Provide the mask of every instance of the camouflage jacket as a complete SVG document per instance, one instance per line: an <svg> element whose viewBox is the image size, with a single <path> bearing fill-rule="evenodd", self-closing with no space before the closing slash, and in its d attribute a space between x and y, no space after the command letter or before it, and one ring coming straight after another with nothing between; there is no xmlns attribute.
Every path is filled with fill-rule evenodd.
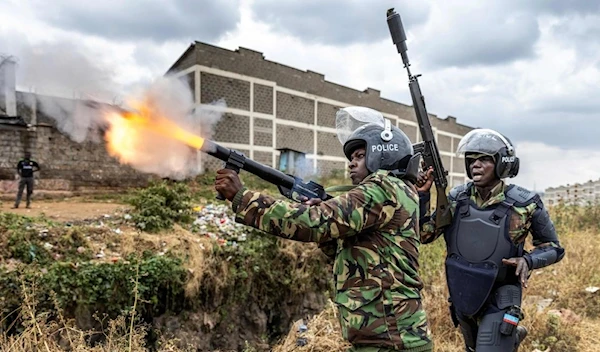
<svg viewBox="0 0 600 352"><path fill-rule="evenodd" d="M280 237L299 241L323 243L336 239L337 247L334 263L334 277L336 288L335 301L338 307L343 337L354 345L388 348L400 351L429 351L432 345L430 332L420 298L420 291L423 285L418 273L419 244L418 229L418 195L415 188L385 171L381 170L370 175L351 191L316 205L310 206L275 199L263 194L243 189L236 196L233 202L233 208L236 213L236 221Z"/></svg>
<svg viewBox="0 0 600 352"><path fill-rule="evenodd" d="M532 243L535 248L531 253L538 251L555 250L559 253L561 259L564 251L559 242L548 214L541 200L522 206L513 205L509 223L509 236L517 246L524 243L529 233L532 233ZM508 186L502 181L491 190L490 195L487 200L484 200L471 183L459 187L466 187L466 191L469 192L471 203L482 209L494 206L506 200L505 193ZM427 212L429 200L429 193L425 194L420 194L421 210L421 214L426 214L420 218L422 226L420 235L422 243L428 243L432 242L442 234L444 230L435 230L435 215L428 216ZM450 194L449 198L452 213L454 214L456 203L453 194L457 193L455 188ZM540 231L548 226L552 226L552 231Z"/></svg>

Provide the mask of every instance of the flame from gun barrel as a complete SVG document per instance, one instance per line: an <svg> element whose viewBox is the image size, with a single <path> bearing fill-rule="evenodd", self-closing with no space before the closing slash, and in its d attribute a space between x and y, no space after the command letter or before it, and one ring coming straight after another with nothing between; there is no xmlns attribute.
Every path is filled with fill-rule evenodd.
<svg viewBox="0 0 600 352"><path fill-rule="evenodd" d="M145 131L155 133L161 136L176 140L196 149L202 149L205 144L205 139L186 130L167 118L154 111L151 106L146 105L142 103L134 103L135 112L122 109L111 109L106 116L109 123L109 128L105 135L108 149L111 154L119 157L125 162L129 161L136 156L136 152L135 147L137 138L141 137L141 131Z"/></svg>

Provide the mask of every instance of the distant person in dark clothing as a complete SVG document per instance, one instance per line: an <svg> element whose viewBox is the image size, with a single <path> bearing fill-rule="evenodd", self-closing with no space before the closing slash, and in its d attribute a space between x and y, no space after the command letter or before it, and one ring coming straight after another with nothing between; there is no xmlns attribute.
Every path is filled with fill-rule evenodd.
<svg viewBox="0 0 600 352"><path fill-rule="evenodd" d="M18 162L17 167L17 171L20 177L18 191L16 200L13 208L18 208L22 197L23 190L27 185L26 204L26 208L30 208L31 196L33 192L34 184L34 172L40 170L39 164L31 159L31 154L28 152L26 152L23 159Z"/></svg>

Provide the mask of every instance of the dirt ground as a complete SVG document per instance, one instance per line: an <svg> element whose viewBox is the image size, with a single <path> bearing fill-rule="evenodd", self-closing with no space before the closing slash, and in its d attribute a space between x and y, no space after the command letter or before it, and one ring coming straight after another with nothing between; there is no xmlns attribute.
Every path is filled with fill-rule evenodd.
<svg viewBox="0 0 600 352"><path fill-rule="evenodd" d="M24 203L17 209L12 209L13 202L3 200L0 209L3 212L11 212L28 216L38 216L42 214L51 219L59 221L64 221L81 220L99 217L105 215L113 215L114 213L127 208L127 205L117 203L101 202L92 202L81 199L71 199L62 201L52 200L53 201L43 200L33 201L31 205L31 209L26 209Z"/></svg>

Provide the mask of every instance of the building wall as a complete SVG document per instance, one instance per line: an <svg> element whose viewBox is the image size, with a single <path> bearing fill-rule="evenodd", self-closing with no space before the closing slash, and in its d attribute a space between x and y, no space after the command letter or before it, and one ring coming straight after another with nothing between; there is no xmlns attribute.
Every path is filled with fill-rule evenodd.
<svg viewBox="0 0 600 352"><path fill-rule="evenodd" d="M194 74L196 78L195 87L196 103L207 104L224 97L228 113L247 117L248 121L239 119L221 124L235 128L225 128L214 136L214 140L230 148L247 150L252 159L258 152L265 161L271 154L271 166L277 167L279 148L289 148L305 152L315 174L325 174L337 169L344 169L348 166L335 132L335 113L342 107L357 105L370 107L380 111L397 126L403 130L413 142L421 141L413 107L382 98L378 90L370 88L360 91L326 81L324 75L310 71L303 71L264 59L262 53L243 48L233 51L198 42L195 42L180 58L168 72L180 76ZM454 117L442 119L430 114L430 119L445 166L449 173L450 186L462 183L466 180L464 159L454 156L459 139L472 128L457 123Z"/></svg>
<svg viewBox="0 0 600 352"><path fill-rule="evenodd" d="M551 206L562 203L568 205L579 205L600 204L600 179L593 181L591 180L585 183L578 183L549 188L544 191L543 202Z"/></svg>
<svg viewBox="0 0 600 352"><path fill-rule="evenodd" d="M0 156L0 181L4 188L14 188L17 162L23 158L23 153L27 150L32 152L32 159L40 163L41 171L36 175L37 181L37 187L41 189L64 190L79 190L89 188L120 187L127 187L139 185L146 183L150 176L141 173L127 166L119 164L116 160L107 154L103 143L84 142L80 144L72 141L53 127L37 127L35 131L28 131L24 129L16 129L10 130L0 129L0 147L3 152Z"/></svg>
<svg viewBox="0 0 600 352"><path fill-rule="evenodd" d="M184 78L194 93L196 104L207 104L223 98L227 103L226 113L215 127L213 139L227 147L235 149L256 160L274 167L278 166L279 148L290 148L307 153L307 174L324 174L347 169L347 163L336 135L335 114L339 108L356 105L367 106L380 111L407 134L414 143L420 140L413 107L382 98L378 90L370 88L360 91L326 81L323 74L310 71L303 71L264 59L262 53L242 48L232 51L197 42L185 52L169 71ZM73 142L53 127L53 119L38 112L35 95L17 91L18 115L24 118L30 127L0 126L0 181L4 188L14 185L15 165L27 149L44 169L39 173L38 187L53 189L77 189L93 187L142 185L152 176L138 172L109 156L103 143L86 142L81 144ZM449 171L450 186L465 181L464 160L453 156L458 140L472 128L457 123L454 117L441 119L432 114L430 118L442 154L445 168ZM212 169L222 166L222 162L204 154L199 159L205 168Z"/></svg>
<svg viewBox="0 0 600 352"><path fill-rule="evenodd" d="M107 153L101 136L96 136L96 142L75 143L48 123L53 120L30 107L36 105L19 104L16 111L29 125L36 122L37 126L9 126L0 124L0 186L0 191L13 191L15 187L16 166L26 151L32 152L32 158L40 164L41 170L36 175L37 189L66 190L79 190L89 188L120 187L127 187L145 184L153 176L138 172L132 168L121 164ZM33 96L26 97L20 92L20 101L35 101Z"/></svg>

